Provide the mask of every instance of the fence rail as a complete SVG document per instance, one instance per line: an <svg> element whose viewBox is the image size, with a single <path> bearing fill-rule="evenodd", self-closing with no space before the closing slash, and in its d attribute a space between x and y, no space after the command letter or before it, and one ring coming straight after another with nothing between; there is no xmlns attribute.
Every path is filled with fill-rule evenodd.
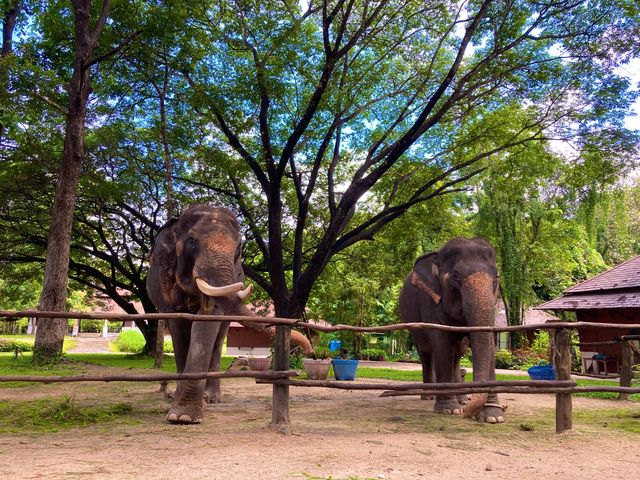
<svg viewBox="0 0 640 480"><path fill-rule="evenodd" d="M630 331L640 329L640 324L606 324L594 322L550 322L534 325L497 327L493 326L471 327L458 327L425 323L402 323L376 327L355 327L347 325L324 326L300 321L292 318L245 316L201 315L180 313L126 314L83 312L58 312L31 310L17 311L0 311L0 318L35 317L43 320L60 318L122 320L162 320L172 319L188 321L229 321L261 323L276 326L274 372L245 371L241 372L210 372L150 375L58 376L0 376L0 382L23 381L48 383L86 381L158 381L211 378L255 378L257 383L273 384L272 417L271 425L279 431L288 432L290 427L289 406L289 386L304 387L320 387L353 390L384 390L380 396L431 394L506 393L556 393L556 432L561 433L572 428L572 394L588 392L615 392L620 394L619 399L626 399L629 394L640 393L640 388L631 388L631 362L634 346L629 340L640 338L636 335L625 335L615 339L623 348L623 368L620 387L599 386L581 387L571 380L571 344L568 329L601 328ZM450 332L504 332L540 330L553 330L552 343L553 361L556 371L556 381L519 381L503 382L433 383L378 383L374 384L331 381L297 380L292 378L300 373L289 368L290 333L293 326L324 332L347 331L365 333L377 333L408 329L431 329Z"/></svg>

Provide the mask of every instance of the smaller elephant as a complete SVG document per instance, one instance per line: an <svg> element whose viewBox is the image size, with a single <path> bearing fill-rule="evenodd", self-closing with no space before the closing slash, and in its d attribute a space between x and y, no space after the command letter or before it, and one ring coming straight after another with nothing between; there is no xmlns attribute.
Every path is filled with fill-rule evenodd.
<svg viewBox="0 0 640 480"><path fill-rule="evenodd" d="M251 292L251 287L244 288L244 274L241 259L242 249L240 227L235 215L229 209L200 204L189 207L179 218L170 220L159 232L151 252L147 286L149 297L160 312L246 316L254 315L242 302ZM168 320L173 343L177 370L179 373L219 371L223 344L229 328L229 322L217 322ZM203 399L212 403L220 401L220 379L202 380L179 380L167 418L170 423L200 423L203 417ZM298 332L291 333L291 341L300 345L305 352L313 351L308 339ZM275 336L275 328L253 322L242 322L251 328Z"/></svg>
<svg viewBox="0 0 640 480"><path fill-rule="evenodd" d="M404 322L413 323L422 322L461 327L472 326L493 326L495 322L495 310L498 288L498 275L495 250L486 240L479 238L453 238L438 251L419 257L405 280L399 296L399 312ZM495 380L494 334L490 332L471 332L467 334L433 330L411 329L411 336L420 356L423 367L423 378L426 383L434 380L439 383L456 383L460 381L459 361L464 351L467 336L472 350L473 376L474 381L484 381ZM504 423L504 408L499 404L497 394L472 399L475 418L490 423ZM434 410L439 413L462 415L461 399L454 395L436 395Z"/></svg>

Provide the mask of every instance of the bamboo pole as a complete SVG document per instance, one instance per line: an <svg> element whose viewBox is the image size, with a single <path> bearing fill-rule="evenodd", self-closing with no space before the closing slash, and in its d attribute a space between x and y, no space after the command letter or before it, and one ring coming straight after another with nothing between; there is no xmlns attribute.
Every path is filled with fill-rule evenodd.
<svg viewBox="0 0 640 480"><path fill-rule="evenodd" d="M269 383L280 384L304 387L320 387L335 388L353 390L395 390L399 391L408 390L425 390L427 389L440 392L452 390L472 390L484 388L510 387L515 385L521 388L571 388L577 385L575 381L547 381L543 380L521 381L494 381L472 382L448 383L419 383L415 382L393 383L366 383L325 380L266 380L258 379L255 383Z"/></svg>
<svg viewBox="0 0 640 480"><path fill-rule="evenodd" d="M561 381L571 380L571 349L570 332L564 329L560 329L555 331L552 348L553 354L553 362L556 374L556 380ZM562 433L572 429L572 400L571 393L556 393L556 433Z"/></svg>
<svg viewBox="0 0 640 480"><path fill-rule="evenodd" d="M640 329L640 324L606 324L595 322L548 322L544 324L509 326L500 327L490 326L463 327L426 323L400 323L375 327L359 327L341 324L332 326L326 326L303 322L296 319L277 317L214 315L200 315L184 313L121 314L107 313L77 312L58 312L30 310L22 311L0 311L0 317L15 318L27 317L48 318L72 318L91 319L124 320L146 320L168 319L190 321L223 321L252 322L276 325L286 325L326 332L347 331L366 333L387 332L406 329L429 329L441 331L466 333L473 332L531 331L538 330L594 328L602 328L622 330Z"/></svg>
<svg viewBox="0 0 640 480"><path fill-rule="evenodd" d="M192 373L172 374L116 375L88 375L66 376L40 376L18 375L10 375L0 376L0 382L29 382L52 383L79 382L83 381L94 382L135 381L148 382L178 380L194 380L212 378L249 378L272 379L283 379L295 376L299 376L300 372L295 370L278 371L268 372L262 371L237 371Z"/></svg>
<svg viewBox="0 0 640 480"><path fill-rule="evenodd" d="M621 354L622 358L619 383L621 387L631 387L632 378L633 378L632 370L634 353L629 342L624 340L621 344ZM628 400L629 394L621 392L618 397L618 400Z"/></svg>
<svg viewBox="0 0 640 480"><path fill-rule="evenodd" d="M273 383L272 408L272 420L269 426L282 434L290 434L289 394L289 384L279 384ZM289 358L291 334L291 327L283 325L276 325L274 371L285 371L289 370Z"/></svg>

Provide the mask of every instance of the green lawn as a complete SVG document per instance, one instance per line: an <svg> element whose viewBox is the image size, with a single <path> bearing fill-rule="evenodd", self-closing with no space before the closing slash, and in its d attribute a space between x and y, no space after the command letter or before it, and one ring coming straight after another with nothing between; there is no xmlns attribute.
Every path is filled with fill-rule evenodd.
<svg viewBox="0 0 640 480"><path fill-rule="evenodd" d="M0 375L77 375L86 371L85 364L91 364L110 367L133 369L152 369L154 361L150 356L135 354L100 354L96 353L74 354L65 354L66 361L57 365L45 367L34 367L31 363L31 356L30 352L25 352L16 359L12 353L0 353ZM422 374L420 370L402 370L390 368L379 368L359 367L357 371L357 378L371 378L384 379L407 382L421 382ZM581 379L577 380L578 386L617 386L619 382L611 380L594 380ZM595 392L591 393L576 394L577 396L612 399L617 397L616 393ZM502 374L498 374L496 380L513 381L529 380L529 376ZM172 356L165 356L163 363L162 371L175 372L175 364ZM224 356L221 363L222 370L226 370L234 357ZM629 398L634 401L640 401L640 394L635 394ZM466 375L465 381L472 382L472 373ZM16 384L0 383L0 387L5 386L16 387Z"/></svg>

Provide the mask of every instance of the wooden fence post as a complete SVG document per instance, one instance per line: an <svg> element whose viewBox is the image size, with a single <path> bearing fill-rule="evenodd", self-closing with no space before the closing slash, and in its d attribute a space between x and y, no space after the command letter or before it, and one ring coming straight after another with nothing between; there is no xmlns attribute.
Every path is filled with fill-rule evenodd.
<svg viewBox="0 0 640 480"><path fill-rule="evenodd" d="M620 387L631 387L632 379L632 373L633 357L634 353L628 341L623 340L621 343L621 354L622 358L620 376ZM626 393L620 393L617 400L628 400L630 394Z"/></svg>
<svg viewBox="0 0 640 480"><path fill-rule="evenodd" d="M571 380L571 364L572 360L571 353L570 331L562 329L556 329L553 338L553 363L556 375L556 380ZM556 433L562 433L572 428L572 397L570 393L556 393Z"/></svg>
<svg viewBox="0 0 640 480"><path fill-rule="evenodd" d="M289 396L289 385L273 383L272 418L270 427L281 433L287 434L290 433ZM292 327L284 325L276 325L274 371L285 370L289 370L290 335Z"/></svg>

